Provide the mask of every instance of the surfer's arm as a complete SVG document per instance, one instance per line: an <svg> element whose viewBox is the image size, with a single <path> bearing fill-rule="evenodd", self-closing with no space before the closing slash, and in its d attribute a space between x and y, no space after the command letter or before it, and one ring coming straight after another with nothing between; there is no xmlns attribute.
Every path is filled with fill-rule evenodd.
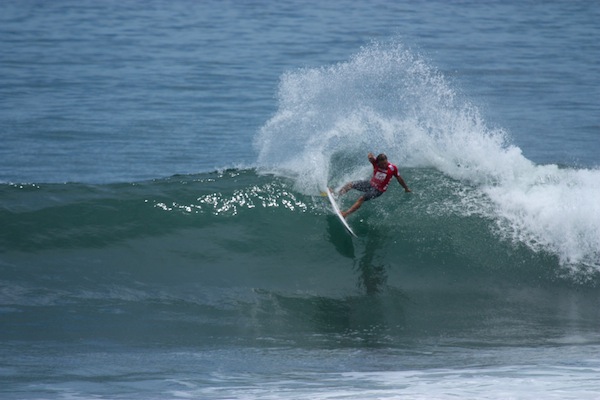
<svg viewBox="0 0 600 400"><path fill-rule="evenodd" d="M411 192L411 191L406 184L402 177L399 174L395 175L395 176L401 186L404 188L405 192Z"/></svg>

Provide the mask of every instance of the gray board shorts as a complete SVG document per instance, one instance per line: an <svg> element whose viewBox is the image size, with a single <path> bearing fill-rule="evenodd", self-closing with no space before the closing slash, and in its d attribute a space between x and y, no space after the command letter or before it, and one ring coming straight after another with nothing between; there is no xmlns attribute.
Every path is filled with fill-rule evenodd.
<svg viewBox="0 0 600 400"><path fill-rule="evenodd" d="M384 192L378 190L371 185L369 181L354 181L351 186L352 188L365 193L363 196L364 200L367 201L378 197L384 193Z"/></svg>

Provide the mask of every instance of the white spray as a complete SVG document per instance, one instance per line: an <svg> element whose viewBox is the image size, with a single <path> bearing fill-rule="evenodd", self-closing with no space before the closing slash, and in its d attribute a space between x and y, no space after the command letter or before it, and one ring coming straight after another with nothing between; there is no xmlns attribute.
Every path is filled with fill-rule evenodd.
<svg viewBox="0 0 600 400"><path fill-rule="evenodd" d="M354 177L365 177L369 167L365 160L367 152L387 152L389 159L403 167L433 167L447 175L481 191L494 206L480 205L481 214L494 219L501 237L522 243L537 251L543 250L555 254L564 265L600 269L600 170L561 168L554 165L536 165L523 156L520 149L510 144L505 131L488 127L475 106L458 96L443 76L412 51L395 42L386 44L374 43L364 48L347 62L317 69L302 69L284 74L279 82L279 110L261 129L255 141L259 154L258 169L294 178L297 190L314 195L326 184L335 185Z"/></svg>

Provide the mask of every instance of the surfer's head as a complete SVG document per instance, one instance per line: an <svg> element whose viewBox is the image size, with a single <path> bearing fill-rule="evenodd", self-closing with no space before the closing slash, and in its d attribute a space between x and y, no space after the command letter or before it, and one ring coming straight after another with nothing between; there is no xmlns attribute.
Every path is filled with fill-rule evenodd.
<svg viewBox="0 0 600 400"><path fill-rule="evenodd" d="M382 153L376 157L377 164L378 162L379 167L383 168L387 168L388 164L388 162L386 154Z"/></svg>

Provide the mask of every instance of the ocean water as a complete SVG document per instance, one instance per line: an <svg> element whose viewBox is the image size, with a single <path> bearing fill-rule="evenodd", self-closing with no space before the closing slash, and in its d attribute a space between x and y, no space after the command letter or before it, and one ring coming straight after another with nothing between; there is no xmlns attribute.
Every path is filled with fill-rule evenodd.
<svg viewBox="0 0 600 400"><path fill-rule="evenodd" d="M23 1L0 2L0 397L8 399L590 399L600 398L600 66L600 3L592 1L333 2L301 1ZM320 194L325 184L339 189L346 181L369 177L368 152L386 152L413 191L407 194L394 182L384 196L367 203L348 219L359 238L349 237ZM352 191L339 199L348 208L358 195Z"/></svg>

